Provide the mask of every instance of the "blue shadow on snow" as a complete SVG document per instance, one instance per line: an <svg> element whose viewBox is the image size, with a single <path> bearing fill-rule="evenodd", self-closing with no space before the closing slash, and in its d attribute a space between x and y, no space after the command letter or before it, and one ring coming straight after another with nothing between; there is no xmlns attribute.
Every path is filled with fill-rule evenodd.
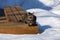
<svg viewBox="0 0 60 40"><path fill-rule="evenodd" d="M25 10L34 8L38 8L47 10L51 10L52 8L48 6L47 6L41 2L37 0L0 0L0 9L3 9L5 5L6 6L23 6L21 7Z"/></svg>
<svg viewBox="0 0 60 40"><path fill-rule="evenodd" d="M39 33L42 33L47 29L52 27L48 25L45 25L41 26L38 22L37 24L39 28L38 32L39 30Z"/></svg>

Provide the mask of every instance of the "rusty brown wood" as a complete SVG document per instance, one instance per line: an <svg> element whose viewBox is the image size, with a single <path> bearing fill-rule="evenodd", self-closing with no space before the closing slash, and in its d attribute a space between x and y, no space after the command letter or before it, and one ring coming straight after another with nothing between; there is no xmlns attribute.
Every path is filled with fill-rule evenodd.
<svg viewBox="0 0 60 40"><path fill-rule="evenodd" d="M5 23L3 26L3 22L1 25L0 23L0 33L7 34L37 34L38 32L38 27L36 26L32 26L30 27L26 24L13 23Z"/></svg>

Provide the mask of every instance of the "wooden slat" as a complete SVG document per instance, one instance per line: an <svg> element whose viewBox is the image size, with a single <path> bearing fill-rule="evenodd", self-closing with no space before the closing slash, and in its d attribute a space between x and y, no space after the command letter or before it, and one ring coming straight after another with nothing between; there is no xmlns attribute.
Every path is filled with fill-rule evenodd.
<svg viewBox="0 0 60 40"><path fill-rule="evenodd" d="M24 14L25 16L25 12L21 7L17 6L7 6L9 7L5 7L4 11L5 9L5 14L7 19L8 21L8 19L12 21L19 22L19 19L21 19L21 14Z"/></svg>
<svg viewBox="0 0 60 40"><path fill-rule="evenodd" d="M32 26L30 27L26 24L13 23L7 23L3 24L0 24L0 33L9 34L37 34L38 32L38 27L36 26Z"/></svg>
<svg viewBox="0 0 60 40"><path fill-rule="evenodd" d="M9 22L9 17L7 15L9 14L6 14L7 12L5 8L4 9L5 16L6 18L6 22Z"/></svg>

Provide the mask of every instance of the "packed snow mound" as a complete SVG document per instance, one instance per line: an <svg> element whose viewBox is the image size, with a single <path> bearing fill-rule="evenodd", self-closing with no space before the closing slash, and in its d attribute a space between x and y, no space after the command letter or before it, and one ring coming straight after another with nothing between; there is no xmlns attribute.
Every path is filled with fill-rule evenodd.
<svg viewBox="0 0 60 40"><path fill-rule="evenodd" d="M44 17L51 16L58 16L49 11L41 9L36 8L34 9L25 10L28 12L34 13L34 15L39 16L46 16Z"/></svg>
<svg viewBox="0 0 60 40"><path fill-rule="evenodd" d="M60 4L54 7L53 8L52 10L60 10Z"/></svg>
<svg viewBox="0 0 60 40"><path fill-rule="evenodd" d="M48 25L52 27L53 28L60 28L60 18L54 17L37 17L37 21L41 26Z"/></svg>
<svg viewBox="0 0 60 40"><path fill-rule="evenodd" d="M59 5L60 4L60 0L37 0L40 1L44 4L48 6L54 7L55 6Z"/></svg>
<svg viewBox="0 0 60 40"><path fill-rule="evenodd" d="M52 0L38 0L40 1L45 4L45 5L50 6L54 4L54 1Z"/></svg>
<svg viewBox="0 0 60 40"><path fill-rule="evenodd" d="M60 15L60 10L53 10L51 11L55 14Z"/></svg>
<svg viewBox="0 0 60 40"><path fill-rule="evenodd" d="M38 34L26 34L22 35L24 34L19 35L15 35L7 34L0 34L0 40L39 40L40 38L39 39Z"/></svg>
<svg viewBox="0 0 60 40"><path fill-rule="evenodd" d="M55 14L60 15L60 5L57 6L52 8L54 9L51 10L51 12Z"/></svg>
<svg viewBox="0 0 60 40"><path fill-rule="evenodd" d="M44 40L60 40L60 29L58 28L52 28L45 30L45 32L40 35L40 39L41 38Z"/></svg>
<svg viewBox="0 0 60 40"><path fill-rule="evenodd" d="M36 12L45 11L47 11L42 9L36 8L34 9L29 9L25 11L33 13Z"/></svg>

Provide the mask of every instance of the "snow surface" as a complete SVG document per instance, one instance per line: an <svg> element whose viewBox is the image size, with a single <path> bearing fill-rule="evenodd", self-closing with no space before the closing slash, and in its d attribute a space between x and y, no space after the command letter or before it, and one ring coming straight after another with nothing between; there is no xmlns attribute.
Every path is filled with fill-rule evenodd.
<svg viewBox="0 0 60 40"><path fill-rule="evenodd" d="M37 37L40 35L36 34L38 35L34 34L30 34L18 35L6 34L0 34L0 40L39 40L41 38Z"/></svg>
<svg viewBox="0 0 60 40"><path fill-rule="evenodd" d="M24 4L22 5L22 7L29 10L26 10L27 12L31 12L34 13L34 15L36 15L37 18L37 23L39 28L39 33L38 34L24 34L24 35L22 34L22 35L13 35L13 34L0 34L0 40L60 40L60 0L28 0L24 2ZM12 5L14 5L14 6L17 5L17 4L20 5L25 0L22 0L22 2L21 1L18 2L17 0L18 3L17 3L14 1L16 4L13 3ZM52 7L52 9L49 10L45 10L45 8L44 7L48 8L47 7ZM41 6L40 4L41 4L41 1L45 6ZM11 0L10 3L7 4L7 5L10 4L9 6L11 5ZM3 4L2 6L5 5ZM43 7L42 9L41 7ZM37 2L40 2L40 3ZM32 3L34 3L32 4ZM37 5L37 4L39 4ZM8 2L8 1L7 1ZM20 4L19 3L20 3ZM1 4L0 4L1 5ZM40 7L41 6L41 7ZM3 7L2 7L3 8ZM40 34L39 34L40 33Z"/></svg>
<svg viewBox="0 0 60 40"><path fill-rule="evenodd" d="M60 5L53 7L54 8L50 11L53 12L55 14L60 15Z"/></svg>
<svg viewBox="0 0 60 40"><path fill-rule="evenodd" d="M55 6L59 5L60 4L60 0L37 0L40 1L44 4L48 6L54 7Z"/></svg>

